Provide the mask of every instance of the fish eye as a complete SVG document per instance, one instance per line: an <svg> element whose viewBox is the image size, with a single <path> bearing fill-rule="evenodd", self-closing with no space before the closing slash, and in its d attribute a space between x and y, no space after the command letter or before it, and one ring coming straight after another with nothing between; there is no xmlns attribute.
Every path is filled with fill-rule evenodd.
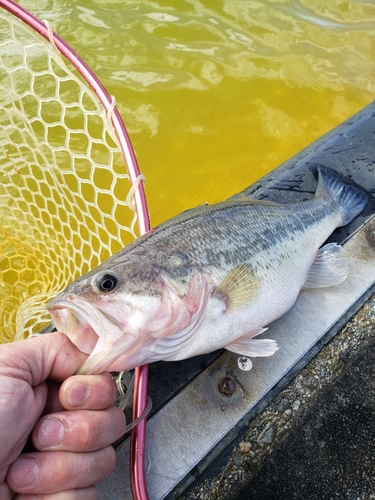
<svg viewBox="0 0 375 500"><path fill-rule="evenodd" d="M106 273L98 277L95 282L96 287L102 292L109 292L115 289L117 285L118 281L117 279L114 275Z"/></svg>

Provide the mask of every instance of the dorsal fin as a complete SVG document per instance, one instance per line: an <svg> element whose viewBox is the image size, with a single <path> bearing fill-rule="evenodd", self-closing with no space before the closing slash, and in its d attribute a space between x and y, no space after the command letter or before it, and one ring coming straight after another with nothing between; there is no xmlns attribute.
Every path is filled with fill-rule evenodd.
<svg viewBox="0 0 375 500"><path fill-rule="evenodd" d="M281 204L274 201L265 199L260 199L252 198L244 193L240 193L235 195L234 195L226 201L229 202L233 202L231 203L240 202L245 202L249 204L262 205L279 205Z"/></svg>

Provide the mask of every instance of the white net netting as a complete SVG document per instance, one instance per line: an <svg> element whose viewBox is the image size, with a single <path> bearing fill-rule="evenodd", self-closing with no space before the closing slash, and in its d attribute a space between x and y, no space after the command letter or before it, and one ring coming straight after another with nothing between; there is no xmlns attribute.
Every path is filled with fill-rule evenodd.
<svg viewBox="0 0 375 500"><path fill-rule="evenodd" d="M125 162L106 112L96 96L72 67L68 68L55 47L21 21L0 8L0 300L1 322L0 341L8 341L35 333L51 322L43 304L75 278L97 265L134 238L136 216L133 205L129 201L132 192Z"/></svg>

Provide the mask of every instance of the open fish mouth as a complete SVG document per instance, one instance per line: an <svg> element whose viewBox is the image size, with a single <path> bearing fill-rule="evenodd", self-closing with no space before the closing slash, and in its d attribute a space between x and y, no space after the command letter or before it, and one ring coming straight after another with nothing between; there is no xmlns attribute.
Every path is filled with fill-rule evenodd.
<svg viewBox="0 0 375 500"><path fill-rule="evenodd" d="M71 295L55 302L52 300L47 306L56 328L67 335L76 346L83 352L89 354L89 358L85 362L77 373L100 373L104 371L110 371L112 362L114 357L111 353L117 340L122 337L122 348L127 343L124 339L124 329L117 319L102 311L91 303L81 300L79 297Z"/></svg>

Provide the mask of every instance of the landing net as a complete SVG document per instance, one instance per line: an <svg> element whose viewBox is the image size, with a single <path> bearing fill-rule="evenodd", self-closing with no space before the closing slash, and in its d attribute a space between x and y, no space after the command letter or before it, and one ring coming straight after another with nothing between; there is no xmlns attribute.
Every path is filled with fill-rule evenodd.
<svg viewBox="0 0 375 500"><path fill-rule="evenodd" d="M4 9L0 9L0 296L0 323L3 333L2 342L25 337L40 330L51 322L44 306L46 301L74 279L95 267L132 240L136 235L137 207L142 216L137 222L141 233L147 228L147 214L142 185L134 156L121 120L111 100L86 67L87 79L95 80L93 90L70 63L61 56L60 49L68 47L44 24L32 19L44 33L44 37ZM0 5L6 8L16 5L6 0L0 0ZM77 55L67 49L72 61L77 63Z"/></svg>

